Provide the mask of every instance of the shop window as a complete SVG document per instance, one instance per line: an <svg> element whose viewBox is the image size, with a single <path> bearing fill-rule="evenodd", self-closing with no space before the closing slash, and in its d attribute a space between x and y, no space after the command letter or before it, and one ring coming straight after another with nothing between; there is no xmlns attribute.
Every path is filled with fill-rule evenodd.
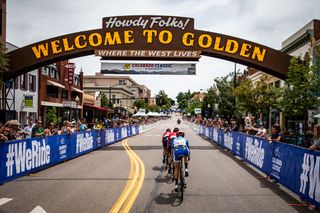
<svg viewBox="0 0 320 213"><path fill-rule="evenodd" d="M36 92L36 76L32 75L29 75L29 90L33 92Z"/></svg>
<svg viewBox="0 0 320 213"><path fill-rule="evenodd" d="M276 81L275 82L275 88L280 88L280 80Z"/></svg>
<svg viewBox="0 0 320 213"><path fill-rule="evenodd" d="M125 85L125 83L126 85L125 80L119 80L119 85Z"/></svg>
<svg viewBox="0 0 320 213"><path fill-rule="evenodd" d="M80 77L79 75L75 75L75 85L80 87L81 86Z"/></svg>
<svg viewBox="0 0 320 213"><path fill-rule="evenodd" d="M20 86L21 90L27 90L27 86L28 74L24 74L20 76Z"/></svg>
<svg viewBox="0 0 320 213"><path fill-rule="evenodd" d="M47 96L49 97L58 98L58 88L53 86L48 85L47 88Z"/></svg>

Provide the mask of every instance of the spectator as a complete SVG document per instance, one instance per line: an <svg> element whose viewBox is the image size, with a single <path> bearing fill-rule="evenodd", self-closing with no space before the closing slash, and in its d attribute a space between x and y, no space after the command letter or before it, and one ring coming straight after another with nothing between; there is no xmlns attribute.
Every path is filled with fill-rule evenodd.
<svg viewBox="0 0 320 213"><path fill-rule="evenodd" d="M43 137L44 133L42 125L42 121L40 120L38 120L36 124L32 129L32 133L31 136L34 137Z"/></svg>
<svg viewBox="0 0 320 213"><path fill-rule="evenodd" d="M271 136L268 139L269 143L276 142L280 142L282 138L282 133L281 135L280 129L277 125L273 125L272 128L271 132Z"/></svg>
<svg viewBox="0 0 320 213"><path fill-rule="evenodd" d="M8 140L9 140L9 136L11 128L9 124L9 120L5 125L1 127L0 132L0 142L4 142Z"/></svg>
<svg viewBox="0 0 320 213"><path fill-rule="evenodd" d="M234 131L238 132L239 130L239 126L238 128L237 124L235 120L232 120L231 123L231 130Z"/></svg>
<svg viewBox="0 0 320 213"><path fill-rule="evenodd" d="M61 130L61 134L66 134L71 135L73 131L72 130L71 126L71 122L70 122L66 120L65 122L64 120L63 126Z"/></svg>
<svg viewBox="0 0 320 213"><path fill-rule="evenodd" d="M86 119L82 119L81 118L80 123L79 131L86 131L87 130Z"/></svg>
<svg viewBox="0 0 320 213"><path fill-rule="evenodd" d="M33 121L30 117L28 120L28 125L24 127L24 131L26 135L26 138L31 138L32 133L32 129L34 126Z"/></svg>
<svg viewBox="0 0 320 213"><path fill-rule="evenodd" d="M320 124L318 124L314 126L314 141L313 145L309 147L309 150L318 150L316 149L320 148Z"/></svg>
<svg viewBox="0 0 320 213"><path fill-rule="evenodd" d="M260 123L259 126L259 128L254 130L258 131L257 132L255 136L263 138L267 137L266 136L266 132L267 132L262 123Z"/></svg>
<svg viewBox="0 0 320 213"><path fill-rule="evenodd" d="M51 122L48 127L49 128L45 129L44 134L46 136L57 135L58 133L58 131L55 127L54 123Z"/></svg>
<svg viewBox="0 0 320 213"><path fill-rule="evenodd" d="M10 124L11 128L8 139L11 140L17 140L25 138L25 133L23 129L19 128L20 124L17 120L13 120L9 121L9 126Z"/></svg>

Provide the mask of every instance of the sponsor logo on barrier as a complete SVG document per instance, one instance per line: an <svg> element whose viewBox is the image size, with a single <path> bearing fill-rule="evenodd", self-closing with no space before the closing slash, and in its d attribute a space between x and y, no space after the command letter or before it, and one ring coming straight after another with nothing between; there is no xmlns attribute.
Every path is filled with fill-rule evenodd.
<svg viewBox="0 0 320 213"><path fill-rule="evenodd" d="M31 141L31 148L26 148L27 142L22 142L8 145L8 151L6 155L7 161L6 160L7 173L7 177L13 176L13 169L15 165L15 170L16 174L36 168L50 163L50 146L46 144L45 140L43 138L42 143L38 141L35 140Z"/></svg>
<svg viewBox="0 0 320 213"><path fill-rule="evenodd" d="M218 133L217 129L214 129L213 132L213 140L217 142L218 142Z"/></svg>
<svg viewBox="0 0 320 213"><path fill-rule="evenodd" d="M303 170L300 176L300 189L299 191L304 194L306 194L306 189L308 185L309 187L309 192L307 192L310 198L312 198L313 199L320 203L320 156L316 156L309 154L305 153L302 165L302 170Z"/></svg>
<svg viewBox="0 0 320 213"><path fill-rule="evenodd" d="M205 135L208 139L209 137L209 128L205 128Z"/></svg>
<svg viewBox="0 0 320 213"><path fill-rule="evenodd" d="M124 128L121 128L121 132L122 138L126 138L127 136L127 131L126 127L122 127Z"/></svg>
<svg viewBox="0 0 320 213"><path fill-rule="evenodd" d="M253 140L253 138L249 137L246 138L245 157L246 159L258 167L261 168L263 167L264 159L265 155L265 151L262 147L262 141L256 140L258 139Z"/></svg>
<svg viewBox="0 0 320 213"><path fill-rule="evenodd" d="M111 143L115 141L115 137L113 129L108 129L110 130L106 130L105 138L105 142L107 143Z"/></svg>
<svg viewBox="0 0 320 213"><path fill-rule="evenodd" d="M233 146L233 138L231 132L228 132L224 134L224 146L229 149L232 150Z"/></svg>
<svg viewBox="0 0 320 213"><path fill-rule="evenodd" d="M59 149L60 159L64 159L67 158L67 144L65 142L65 137L61 137L60 141L58 142L60 142Z"/></svg>
<svg viewBox="0 0 320 213"><path fill-rule="evenodd" d="M280 148L278 147L276 147L273 154L274 154L272 158L272 168L271 175L272 175L278 179L280 179L280 174L282 166L282 160L280 158Z"/></svg>
<svg viewBox="0 0 320 213"><path fill-rule="evenodd" d="M136 133L136 128L134 126L130 129L132 129L132 135L135 135Z"/></svg>
<svg viewBox="0 0 320 213"><path fill-rule="evenodd" d="M101 145L101 140L100 131L97 136L97 147L100 147Z"/></svg>
<svg viewBox="0 0 320 213"><path fill-rule="evenodd" d="M76 152L77 154L91 149L93 148L93 137L91 132L87 132L89 133L83 133L77 134L76 147Z"/></svg>

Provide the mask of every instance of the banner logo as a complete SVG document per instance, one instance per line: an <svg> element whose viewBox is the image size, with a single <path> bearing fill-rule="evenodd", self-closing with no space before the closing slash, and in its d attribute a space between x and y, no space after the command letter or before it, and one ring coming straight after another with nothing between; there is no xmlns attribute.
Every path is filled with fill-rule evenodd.
<svg viewBox="0 0 320 213"><path fill-rule="evenodd" d="M7 177L13 176L13 175L36 168L50 163L50 146L46 144L45 140L43 138L42 143L38 141L34 140L31 143L31 148L26 148L27 142L22 142L8 145L8 153L6 154L7 162L6 160L7 173ZM15 174L13 169L15 165Z"/></svg>

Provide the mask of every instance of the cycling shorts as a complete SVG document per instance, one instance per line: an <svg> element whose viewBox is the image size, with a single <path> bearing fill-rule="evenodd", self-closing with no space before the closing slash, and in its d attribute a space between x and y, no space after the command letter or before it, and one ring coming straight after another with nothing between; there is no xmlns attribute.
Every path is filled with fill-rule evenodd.
<svg viewBox="0 0 320 213"><path fill-rule="evenodd" d="M177 161L181 160L181 157L188 157L190 153L188 147L184 146L181 147L175 148L174 149L174 153L173 151L174 156L173 157L173 161L177 162Z"/></svg>

